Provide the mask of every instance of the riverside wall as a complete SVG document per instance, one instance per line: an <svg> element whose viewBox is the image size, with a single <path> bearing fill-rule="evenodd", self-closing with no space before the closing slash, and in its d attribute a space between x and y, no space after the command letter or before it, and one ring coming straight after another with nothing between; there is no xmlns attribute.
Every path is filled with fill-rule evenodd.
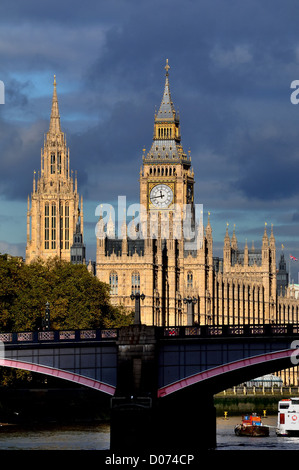
<svg viewBox="0 0 299 470"><path fill-rule="evenodd" d="M228 389L214 396L214 404L217 416L224 416L226 411L230 415L237 415L250 412L255 412L263 415L266 411L266 415L277 414L278 402L283 399L287 399L291 397L299 397L299 387L269 387L265 388L261 387L240 387L238 388Z"/></svg>

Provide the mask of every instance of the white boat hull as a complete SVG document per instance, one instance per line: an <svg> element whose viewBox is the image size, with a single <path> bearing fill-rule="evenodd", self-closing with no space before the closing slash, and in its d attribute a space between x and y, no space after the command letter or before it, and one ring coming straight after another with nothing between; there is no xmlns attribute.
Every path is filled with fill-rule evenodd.
<svg viewBox="0 0 299 470"><path fill-rule="evenodd" d="M291 399L281 400L278 405L278 418L276 432L277 436L284 436L299 435L299 398L292 398Z"/></svg>

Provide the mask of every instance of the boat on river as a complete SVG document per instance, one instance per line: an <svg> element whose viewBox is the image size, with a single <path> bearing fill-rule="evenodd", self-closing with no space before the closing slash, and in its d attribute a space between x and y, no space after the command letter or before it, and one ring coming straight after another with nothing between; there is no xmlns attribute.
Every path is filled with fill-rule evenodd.
<svg viewBox="0 0 299 470"><path fill-rule="evenodd" d="M242 416L242 422L235 427L234 431L237 436L260 437L265 437L269 436L269 432L270 428L262 423L260 416L255 413L250 414Z"/></svg>
<svg viewBox="0 0 299 470"><path fill-rule="evenodd" d="M279 401L278 406L278 416L276 432L277 436L289 436L294 435L299 436L299 397L295 398L285 399Z"/></svg>

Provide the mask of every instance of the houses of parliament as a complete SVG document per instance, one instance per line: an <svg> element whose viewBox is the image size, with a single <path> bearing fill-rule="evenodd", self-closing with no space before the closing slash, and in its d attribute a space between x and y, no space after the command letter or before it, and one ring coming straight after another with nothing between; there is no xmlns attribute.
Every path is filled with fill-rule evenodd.
<svg viewBox="0 0 299 470"><path fill-rule="evenodd" d="M97 226L97 242L95 271L90 262L87 267L102 281L110 285L111 299L114 304L122 304L129 312L134 309L134 296L138 293L145 295L141 303L141 322L150 325L170 326L185 325L227 325L235 326L245 324L286 323L299 321L299 301L290 285L283 252L277 269L275 239L272 227L261 227L261 247L240 247L235 230L230 234L227 225L222 258L213 256L213 233L209 214L206 226L196 217L195 190L195 177L189 153L184 151L181 140L180 119L171 97L169 78L169 65L167 60L165 68L165 83L160 106L154 117L153 139L149 151L143 153L139 178L141 212L138 221L124 219L118 232L112 219L105 221L101 213ZM26 264L37 258L45 259L55 256L74 263L86 263L83 235L83 197L79 197L77 179L70 167L70 152L67 146L66 137L61 128L55 77L49 129L44 138L44 145L41 151L41 168L36 177L34 173L32 193L28 198ZM183 229L187 220L193 235L192 244ZM287 380L294 384L298 374L291 369Z"/></svg>

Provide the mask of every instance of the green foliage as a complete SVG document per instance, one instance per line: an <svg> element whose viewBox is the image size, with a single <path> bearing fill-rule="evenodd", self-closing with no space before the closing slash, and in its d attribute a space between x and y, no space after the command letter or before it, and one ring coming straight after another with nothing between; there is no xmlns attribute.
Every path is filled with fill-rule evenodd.
<svg viewBox="0 0 299 470"><path fill-rule="evenodd" d="M96 277L89 273L85 265L74 265L68 262L53 258L46 261L39 260L28 265L16 258L12 258L2 255L0 259L0 331L31 331L41 328L41 323L45 313L46 302L49 302L50 307L51 329L57 329L112 328L127 325L132 322L132 315L127 315L123 309L110 305L109 285L99 281Z"/></svg>
<svg viewBox="0 0 299 470"><path fill-rule="evenodd" d="M18 385L25 385L25 386L32 381L32 373L28 371L16 369L12 369L4 367L0 367L0 381L1 387L7 387L12 386L16 387Z"/></svg>

